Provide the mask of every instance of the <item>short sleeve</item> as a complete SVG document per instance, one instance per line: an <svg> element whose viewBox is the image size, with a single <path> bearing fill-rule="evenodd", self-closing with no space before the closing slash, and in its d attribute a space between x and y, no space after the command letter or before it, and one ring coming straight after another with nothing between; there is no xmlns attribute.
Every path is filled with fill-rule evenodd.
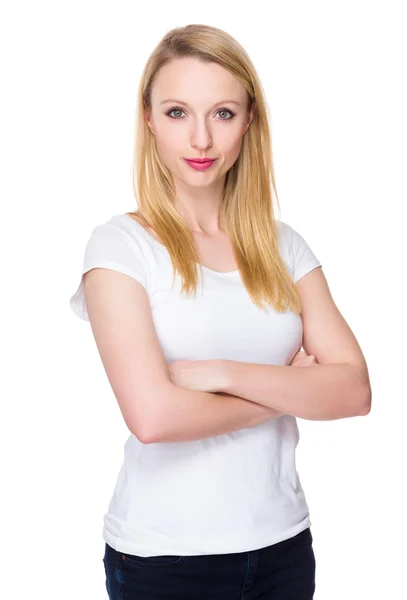
<svg viewBox="0 0 407 600"><path fill-rule="evenodd" d="M114 224L108 222L97 226L93 230L85 246L81 278L77 289L69 300L70 308L82 320L89 321L84 294L84 280L83 275L92 268L101 267L117 271L128 275L136 280L147 289L147 279L145 263L143 252L137 240Z"/></svg>
<svg viewBox="0 0 407 600"><path fill-rule="evenodd" d="M310 271L318 267L322 267L322 265L303 237L292 227L286 224L286 228L288 229L289 247L292 274L294 283L295 283Z"/></svg>

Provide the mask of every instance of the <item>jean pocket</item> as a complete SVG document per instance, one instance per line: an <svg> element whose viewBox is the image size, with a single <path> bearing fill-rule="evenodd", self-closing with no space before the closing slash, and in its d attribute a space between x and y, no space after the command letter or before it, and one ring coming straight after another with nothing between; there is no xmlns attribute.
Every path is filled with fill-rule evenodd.
<svg viewBox="0 0 407 600"><path fill-rule="evenodd" d="M121 562L122 566L128 565L130 566L150 568L156 568L163 567L167 565L171 565L176 564L180 562L183 556L177 555L163 555L148 557L144 557L132 554L120 552L121 556Z"/></svg>

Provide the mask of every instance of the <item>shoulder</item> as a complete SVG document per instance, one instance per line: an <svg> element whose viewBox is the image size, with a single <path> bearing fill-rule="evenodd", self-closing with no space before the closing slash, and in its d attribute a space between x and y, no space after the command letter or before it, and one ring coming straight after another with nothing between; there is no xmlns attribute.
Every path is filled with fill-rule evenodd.
<svg viewBox="0 0 407 600"><path fill-rule="evenodd" d="M276 224L278 233L280 234L283 241L291 243L292 240L296 232L293 227L286 222L280 220L276 220Z"/></svg>
<svg viewBox="0 0 407 600"><path fill-rule="evenodd" d="M281 247L282 253L286 259L293 277L294 284L307 273L317 267L323 266L309 244L299 232L286 222L278 221L281 234Z"/></svg>
<svg viewBox="0 0 407 600"><path fill-rule="evenodd" d="M138 281L148 291L150 254L147 244L136 228L131 227L132 223L127 224L126 219L121 215L114 215L109 220L94 226L86 243L83 256L82 273L75 292L71 297L70 301L71 307L76 314L84 320L89 320L87 312L84 294L84 274L95 268L102 268L120 272Z"/></svg>
<svg viewBox="0 0 407 600"><path fill-rule="evenodd" d="M138 228L134 227L134 223L124 215L119 214L112 216L106 221L95 226L92 231L85 248L85 266L97 263L104 264L113 268L117 265L126 265L128 269L145 269L150 259L150 249L144 237Z"/></svg>
<svg viewBox="0 0 407 600"><path fill-rule="evenodd" d="M277 221L277 228L280 233L282 242L284 244L288 247L290 253L294 251L295 252L300 249L304 249L308 247L307 243L303 236L293 227L287 223L282 221Z"/></svg>
<svg viewBox="0 0 407 600"><path fill-rule="evenodd" d="M143 249L146 244L146 239L139 227L135 226L134 220L124 214L117 214L112 216L106 221L95 226L92 231L90 239L102 244L117 245L127 244L132 250Z"/></svg>
<svg viewBox="0 0 407 600"><path fill-rule="evenodd" d="M282 252L288 252L291 246L293 234L293 230L291 226L285 222L280 220L276 220L276 227L278 239L279 247Z"/></svg>

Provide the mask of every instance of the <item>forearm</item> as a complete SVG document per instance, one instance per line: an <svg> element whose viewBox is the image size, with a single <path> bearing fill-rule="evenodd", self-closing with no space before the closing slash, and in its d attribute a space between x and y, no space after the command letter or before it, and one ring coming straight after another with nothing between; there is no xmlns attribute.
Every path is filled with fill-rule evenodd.
<svg viewBox="0 0 407 600"><path fill-rule="evenodd" d="M264 406L233 395L222 393L217 394L186 389L171 384L164 400L156 416L151 436L149 436L148 443L191 441L212 437L254 426L275 418L283 414L273 408Z"/></svg>
<svg viewBox="0 0 407 600"><path fill-rule="evenodd" d="M369 401L370 388L351 364L320 364L306 368L291 366L281 366L246 363L226 360L222 362L226 377L226 382L223 389L226 393L233 394L259 404L274 408L282 413L309 420L332 420L366 414Z"/></svg>

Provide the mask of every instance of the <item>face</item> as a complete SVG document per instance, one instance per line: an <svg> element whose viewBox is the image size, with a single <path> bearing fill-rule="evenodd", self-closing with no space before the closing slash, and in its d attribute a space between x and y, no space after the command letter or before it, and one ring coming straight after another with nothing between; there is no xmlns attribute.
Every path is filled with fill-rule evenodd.
<svg viewBox="0 0 407 600"><path fill-rule="evenodd" d="M151 112L146 113L146 120L151 131L155 135L157 150L161 159L173 175L175 184L178 179L184 184L195 187L210 186L222 179L237 159L242 145L242 137L247 130L253 117L253 110L249 113L247 106L247 94L243 85L221 66L215 63L204 63L192 58L174 59L160 69L154 82L151 101ZM206 158L216 159L208 169L196 170L187 163L185 159Z"/></svg>

